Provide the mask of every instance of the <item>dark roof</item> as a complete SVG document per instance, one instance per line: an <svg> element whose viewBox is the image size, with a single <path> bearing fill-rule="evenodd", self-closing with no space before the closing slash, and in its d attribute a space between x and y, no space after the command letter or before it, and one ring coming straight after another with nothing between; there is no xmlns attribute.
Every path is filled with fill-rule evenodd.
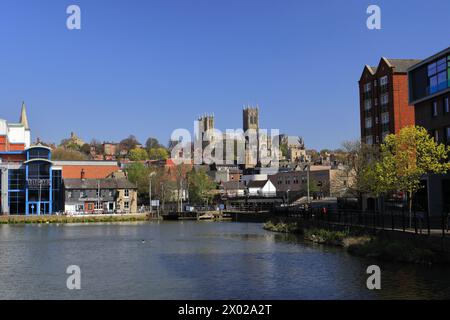
<svg viewBox="0 0 450 320"><path fill-rule="evenodd" d="M257 180L253 181L250 181L247 186L249 188L261 188L265 186L268 181L269 180Z"/></svg>
<svg viewBox="0 0 450 320"><path fill-rule="evenodd" d="M421 62L421 60L413 59L395 59L385 58L389 63L393 68L394 66L394 72L405 73L406 73L409 68L414 65L420 62Z"/></svg>
<svg viewBox="0 0 450 320"><path fill-rule="evenodd" d="M223 182L221 186L222 186L223 189L230 190L236 190L237 186L240 189L245 189L245 185L241 182L238 183L237 181L226 181L228 182Z"/></svg>
<svg viewBox="0 0 450 320"><path fill-rule="evenodd" d="M98 184L100 181L100 189L136 189L136 186L128 180L124 178L109 178L105 179L64 179L64 185L66 189L98 189Z"/></svg>

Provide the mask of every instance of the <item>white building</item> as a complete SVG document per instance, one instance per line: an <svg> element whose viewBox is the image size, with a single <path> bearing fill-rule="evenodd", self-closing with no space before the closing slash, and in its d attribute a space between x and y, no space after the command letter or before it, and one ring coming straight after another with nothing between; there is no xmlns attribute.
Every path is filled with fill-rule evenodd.
<svg viewBox="0 0 450 320"><path fill-rule="evenodd" d="M270 180L253 180L255 181L250 181L247 186L249 196L257 196L268 197L272 197L276 196L276 188Z"/></svg>

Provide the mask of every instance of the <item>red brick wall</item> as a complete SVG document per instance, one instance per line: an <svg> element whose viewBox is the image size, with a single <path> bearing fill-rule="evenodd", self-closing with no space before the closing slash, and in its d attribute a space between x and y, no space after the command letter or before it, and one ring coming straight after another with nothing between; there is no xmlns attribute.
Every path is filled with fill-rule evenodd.
<svg viewBox="0 0 450 320"><path fill-rule="evenodd" d="M87 165L63 165L62 168L62 177L66 179L80 179L82 170L84 170L84 179L101 179L105 178L112 173L117 171L120 169L117 165L109 166Z"/></svg>
<svg viewBox="0 0 450 320"><path fill-rule="evenodd" d="M414 107L408 104L408 79L406 74L394 74L393 77L394 88L393 92L394 108L394 130L396 134L403 128L407 126L415 124L415 114Z"/></svg>

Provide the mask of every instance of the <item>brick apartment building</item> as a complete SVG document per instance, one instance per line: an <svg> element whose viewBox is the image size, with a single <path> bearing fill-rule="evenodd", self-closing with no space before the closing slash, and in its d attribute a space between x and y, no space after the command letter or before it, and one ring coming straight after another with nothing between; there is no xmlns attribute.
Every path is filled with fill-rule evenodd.
<svg viewBox="0 0 450 320"><path fill-rule="evenodd" d="M450 47L438 53L409 68L408 72L409 84L409 104L414 105L415 111L416 124L427 129L430 135L433 136L438 143L443 143L450 144L450 107L449 103L450 95ZM425 187L421 192L421 205L429 210L430 214L435 215L440 215L443 211L450 212L450 174L445 175L428 175L424 180Z"/></svg>
<svg viewBox="0 0 450 320"><path fill-rule="evenodd" d="M382 57L377 67L365 66L359 82L360 98L360 110L361 136L362 142L371 145L382 143L386 135L393 133L397 133L402 128L406 126L415 124L415 117L414 108L408 103L408 79L407 72L408 68L420 62L420 60L406 59L389 59Z"/></svg>

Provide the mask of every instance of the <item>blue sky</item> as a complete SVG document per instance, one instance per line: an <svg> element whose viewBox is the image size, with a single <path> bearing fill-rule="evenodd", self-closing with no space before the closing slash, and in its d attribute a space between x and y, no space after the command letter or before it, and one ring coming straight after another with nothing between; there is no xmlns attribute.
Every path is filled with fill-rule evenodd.
<svg viewBox="0 0 450 320"><path fill-rule="evenodd" d="M217 129L240 128L242 124L242 105L259 104L261 111L261 127L276 128L287 134L303 136L308 148L338 148L343 140L359 138L359 103L357 82L365 64L376 65L382 55L391 58L425 58L449 46L449 24L450 0L371 1L353 0L278 1L254 0L115 0L68 1L64 0L10 1L0 0L0 118L17 122L22 99L27 103L33 139L58 142L73 131L87 141L93 139L118 141L132 133L144 143L147 137L154 136L166 144L173 129L186 128L193 130L193 120L204 112L215 113ZM367 30L366 25L366 8L371 4L380 5L382 12L382 30ZM72 4L80 5L82 15L82 29L71 31L66 28L66 7Z"/></svg>

